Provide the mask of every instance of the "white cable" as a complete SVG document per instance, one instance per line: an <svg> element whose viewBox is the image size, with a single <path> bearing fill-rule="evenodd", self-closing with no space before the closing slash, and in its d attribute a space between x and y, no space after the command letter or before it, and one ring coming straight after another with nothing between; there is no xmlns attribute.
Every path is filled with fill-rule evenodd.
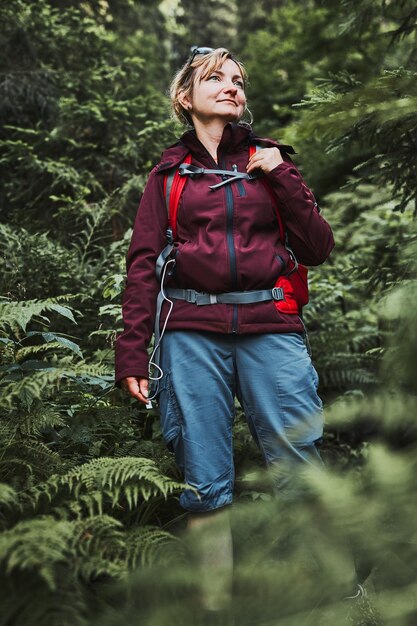
<svg viewBox="0 0 417 626"><path fill-rule="evenodd" d="M172 311L174 305L173 301L168 298L165 292L164 287L164 283L167 271L168 265L171 263L175 264L175 259L170 259L164 264L161 280L161 293L164 300L168 302L170 306L166 317L164 323L159 339L157 343L154 347L149 360L148 373L148 377L150 381L156 382L162 379L164 373L162 369L153 359L157 351L158 351L166 329L168 321ZM158 372L158 376L152 376L151 372L151 368L155 368ZM157 394L157 392L147 399L149 402L155 398Z"/></svg>

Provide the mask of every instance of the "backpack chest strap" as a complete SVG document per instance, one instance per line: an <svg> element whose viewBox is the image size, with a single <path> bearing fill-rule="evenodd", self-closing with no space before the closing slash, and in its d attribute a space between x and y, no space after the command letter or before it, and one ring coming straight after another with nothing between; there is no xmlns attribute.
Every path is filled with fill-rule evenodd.
<svg viewBox="0 0 417 626"><path fill-rule="evenodd" d="M241 172L237 171L237 167L231 170L217 169L209 169L182 162L178 169L179 176L189 176L192 178L206 174L215 174L220 175L224 178L222 181L214 185L210 185L209 188L213 190L241 179L250 180L257 178L257 175L253 174L249 174L246 172Z"/></svg>

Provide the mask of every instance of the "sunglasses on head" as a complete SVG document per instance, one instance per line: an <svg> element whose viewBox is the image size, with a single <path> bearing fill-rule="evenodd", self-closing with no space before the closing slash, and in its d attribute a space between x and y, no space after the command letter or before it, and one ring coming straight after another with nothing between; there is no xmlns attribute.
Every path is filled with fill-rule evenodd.
<svg viewBox="0 0 417 626"><path fill-rule="evenodd" d="M187 63L187 66L190 66L194 60L194 59L197 55L201 54L203 55L208 54L214 51L214 48L206 47L194 47L193 46L191 55Z"/></svg>

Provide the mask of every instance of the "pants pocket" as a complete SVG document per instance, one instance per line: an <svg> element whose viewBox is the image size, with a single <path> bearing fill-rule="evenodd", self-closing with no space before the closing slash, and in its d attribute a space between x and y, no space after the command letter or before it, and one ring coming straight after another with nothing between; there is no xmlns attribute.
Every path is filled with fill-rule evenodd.
<svg viewBox="0 0 417 626"><path fill-rule="evenodd" d="M169 450L174 452L173 442L181 434L181 419L180 410L176 398L169 372L166 372L160 382L159 389L159 395L158 404L159 402L161 428L164 440Z"/></svg>

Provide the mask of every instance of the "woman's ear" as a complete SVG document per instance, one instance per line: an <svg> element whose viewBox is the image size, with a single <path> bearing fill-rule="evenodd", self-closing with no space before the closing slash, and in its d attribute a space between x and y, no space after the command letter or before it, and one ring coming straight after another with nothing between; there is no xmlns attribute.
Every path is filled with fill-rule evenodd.
<svg viewBox="0 0 417 626"><path fill-rule="evenodd" d="M183 92L178 93L178 100L181 105L186 111L190 111L192 109L192 105L191 98Z"/></svg>

